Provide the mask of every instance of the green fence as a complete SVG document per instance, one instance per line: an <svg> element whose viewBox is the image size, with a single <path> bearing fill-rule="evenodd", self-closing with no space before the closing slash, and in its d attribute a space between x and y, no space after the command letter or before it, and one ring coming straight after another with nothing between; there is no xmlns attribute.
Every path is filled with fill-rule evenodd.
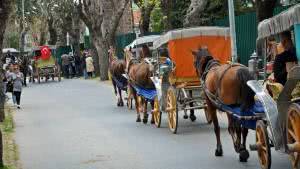
<svg viewBox="0 0 300 169"><path fill-rule="evenodd" d="M71 46L61 46L56 49L56 53L55 54L59 64L61 64L61 55L66 54L68 54L72 51Z"/></svg>
<svg viewBox="0 0 300 169"><path fill-rule="evenodd" d="M256 13L254 12L251 12L241 15L235 17L236 21L234 22L236 22L237 46L238 57L240 58L242 64L248 64L248 61L251 55L256 48L257 30L257 25ZM227 16L226 18L218 20L215 20L214 25L217 26L229 26L229 20ZM274 14L277 14L286 9L288 8L286 7L279 7L274 10Z"/></svg>
<svg viewBox="0 0 300 169"><path fill-rule="evenodd" d="M123 49L133 41L136 39L136 34L134 33L127 33L129 34L120 35L116 37L116 44L117 54L118 58L122 58L124 57L124 53Z"/></svg>

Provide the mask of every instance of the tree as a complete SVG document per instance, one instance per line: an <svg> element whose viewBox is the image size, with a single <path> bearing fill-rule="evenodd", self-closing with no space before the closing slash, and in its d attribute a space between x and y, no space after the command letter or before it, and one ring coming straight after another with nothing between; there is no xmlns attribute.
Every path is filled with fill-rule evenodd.
<svg viewBox="0 0 300 169"><path fill-rule="evenodd" d="M151 31L156 32L162 32L163 30L163 15L162 10L160 6L160 4L159 2L153 10L150 17L150 23Z"/></svg>
<svg viewBox="0 0 300 169"><path fill-rule="evenodd" d="M273 13L277 3L277 0L256 0L255 2L256 6L257 20L259 22L264 20L265 19L269 18L273 16Z"/></svg>
<svg viewBox="0 0 300 169"><path fill-rule="evenodd" d="M80 17L88 27L92 38L92 42L96 49L98 54L100 67L100 80L108 80L108 63L109 65L108 56L108 52L109 46L115 46L115 38L117 30L119 23L124 11L128 4L129 0L101 0L97 1L91 0L79 0L78 8L80 13Z"/></svg>
<svg viewBox="0 0 300 169"><path fill-rule="evenodd" d="M0 0L0 19L1 17L0 24L0 58L3 58L2 57L2 51L4 35L9 17L11 12L12 12L12 1L10 0ZM5 113L4 110L5 99L5 95L3 89L3 81L2 81L4 73L2 69L1 68L0 77L1 81L0 82L0 121L3 122ZM0 167L4 166L3 165L3 152L2 133L0 129ZM0 60L0 66L2 67L2 64ZM0 59L1 60L3 59Z"/></svg>
<svg viewBox="0 0 300 169"><path fill-rule="evenodd" d="M154 8L158 2L157 0L146 0L148 1L142 0L134 0L134 3L139 7L141 11L141 15L140 26L141 35L144 35L149 32L150 24L151 14Z"/></svg>

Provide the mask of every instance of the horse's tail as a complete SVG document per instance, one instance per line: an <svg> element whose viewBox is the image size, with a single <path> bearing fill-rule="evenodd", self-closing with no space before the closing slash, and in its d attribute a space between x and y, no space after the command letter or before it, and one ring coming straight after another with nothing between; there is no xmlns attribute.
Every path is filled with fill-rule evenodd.
<svg viewBox="0 0 300 169"><path fill-rule="evenodd" d="M253 106L255 102L254 98L255 94L253 90L247 85L247 81L251 80L255 79L254 78L250 73L248 69L248 68L243 67L237 70L237 78L240 83L240 91L241 107L242 111L246 111L247 110Z"/></svg>

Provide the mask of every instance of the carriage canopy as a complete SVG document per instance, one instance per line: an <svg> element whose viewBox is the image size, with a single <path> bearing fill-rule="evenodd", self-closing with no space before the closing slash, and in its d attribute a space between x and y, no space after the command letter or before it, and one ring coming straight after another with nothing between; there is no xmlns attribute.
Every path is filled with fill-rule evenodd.
<svg viewBox="0 0 300 169"><path fill-rule="evenodd" d="M140 45L145 44L153 43L153 41L155 41L158 37L159 39L160 35L149 35L151 36L146 36L140 37L134 40L132 43L125 47L127 50L131 47L131 48L135 48Z"/></svg>
<svg viewBox="0 0 300 169"><path fill-rule="evenodd" d="M279 33L283 32L291 28L293 25L300 24L300 4L298 4L283 12L269 19L267 19L259 23L258 28L258 39L263 39L270 36L275 35Z"/></svg>
<svg viewBox="0 0 300 169"><path fill-rule="evenodd" d="M210 53L214 58L220 60L221 63L226 63L231 57L231 48L230 33L229 28L221 27L194 27L196 28L191 28L174 30L170 31L163 35L154 42L153 47L157 49L166 44L167 44L168 49L171 60L175 63L176 68L175 69L174 76L178 78L195 78L199 79L197 76L196 71L193 65L194 60L193 59L192 51L196 50L202 46L207 46Z"/></svg>

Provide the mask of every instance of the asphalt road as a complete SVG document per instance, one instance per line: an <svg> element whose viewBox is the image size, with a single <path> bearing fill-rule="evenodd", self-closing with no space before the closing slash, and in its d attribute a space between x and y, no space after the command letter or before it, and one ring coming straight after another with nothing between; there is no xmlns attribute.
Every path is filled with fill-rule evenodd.
<svg viewBox="0 0 300 169"><path fill-rule="evenodd" d="M127 108L118 108L110 84L83 80L65 80L59 83L55 82L31 85L23 90L22 109L16 111L16 140L19 147L20 159L23 169L259 169L259 165L256 152L251 152L249 161L241 164L238 159L238 155L234 152L232 142L226 128L226 119L225 115L220 115L222 130L224 157L215 157L214 153L216 142L212 126L206 124L202 112L197 112L197 121L193 123L183 119L181 113L179 123L180 127L177 135L172 134L167 127L166 113L162 122L162 128L158 129L153 126L135 122L135 112L127 110ZM273 159L272 169L282 169L291 168L287 155L273 151ZM251 130L248 143L254 143L254 134Z"/></svg>

